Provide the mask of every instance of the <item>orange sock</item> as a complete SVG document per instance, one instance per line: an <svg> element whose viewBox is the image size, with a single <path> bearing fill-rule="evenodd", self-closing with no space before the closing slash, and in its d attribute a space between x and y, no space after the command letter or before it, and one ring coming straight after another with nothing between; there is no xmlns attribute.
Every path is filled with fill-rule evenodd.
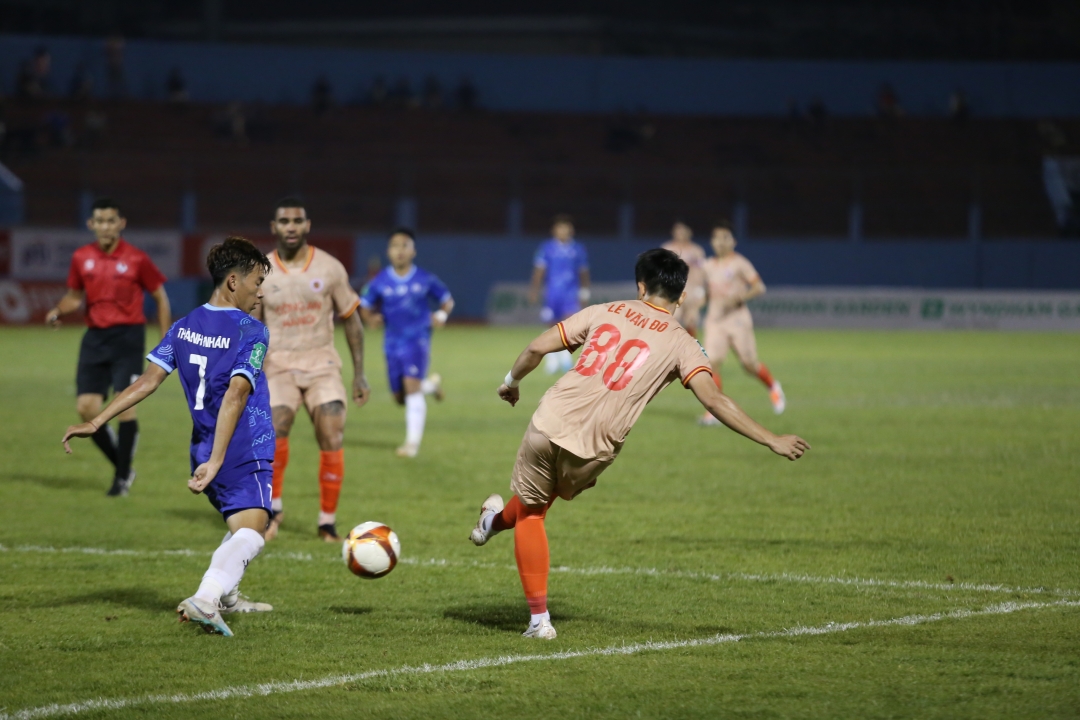
<svg viewBox="0 0 1080 720"><path fill-rule="evenodd" d="M767 367L763 364L759 364L759 368L756 376L766 385L766 387L771 389L774 383L774 379Z"/></svg>
<svg viewBox="0 0 1080 720"><path fill-rule="evenodd" d="M272 480L272 500L280 500L282 494L282 490L285 471L289 461L289 442L288 437L281 437L276 439L273 463Z"/></svg>
<svg viewBox="0 0 1080 720"><path fill-rule="evenodd" d="M513 528L515 532L515 556L524 592L532 614L540 614L547 611L547 584L550 562L549 549L544 522L549 505L541 507L530 507L523 504L516 495L506 505L503 512L493 518L492 529L499 531Z"/></svg>
<svg viewBox="0 0 1080 720"><path fill-rule="evenodd" d="M336 512L344 471L344 457L343 448L335 451L320 451L319 476L320 498L321 512L332 515Z"/></svg>

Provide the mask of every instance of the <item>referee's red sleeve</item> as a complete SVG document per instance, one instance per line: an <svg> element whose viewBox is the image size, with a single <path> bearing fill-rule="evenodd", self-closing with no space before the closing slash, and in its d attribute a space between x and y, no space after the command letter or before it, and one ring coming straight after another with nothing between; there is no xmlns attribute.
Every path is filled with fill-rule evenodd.
<svg viewBox="0 0 1080 720"><path fill-rule="evenodd" d="M154 292L162 286L166 279L164 275L156 266L148 256L144 256L140 269L139 279L142 286L147 292Z"/></svg>
<svg viewBox="0 0 1080 720"><path fill-rule="evenodd" d="M81 274L79 270L79 263L78 252L72 258L69 270L69 274L67 280L67 287L73 290L83 290L84 286Z"/></svg>

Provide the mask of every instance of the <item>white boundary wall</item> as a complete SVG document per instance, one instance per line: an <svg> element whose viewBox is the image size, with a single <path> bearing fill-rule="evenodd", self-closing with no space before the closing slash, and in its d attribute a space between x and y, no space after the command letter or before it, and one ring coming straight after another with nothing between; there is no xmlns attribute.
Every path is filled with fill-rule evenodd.
<svg viewBox="0 0 1080 720"><path fill-rule="evenodd" d="M910 288L796 287L774 287L750 304L756 327L900 329L951 329L1080 331L1080 293L1047 291L944 290ZM493 324L539 324L539 307L527 304L528 283L498 283L489 291L488 320ZM636 289L632 283L599 283L593 286L592 304L635 297Z"/></svg>

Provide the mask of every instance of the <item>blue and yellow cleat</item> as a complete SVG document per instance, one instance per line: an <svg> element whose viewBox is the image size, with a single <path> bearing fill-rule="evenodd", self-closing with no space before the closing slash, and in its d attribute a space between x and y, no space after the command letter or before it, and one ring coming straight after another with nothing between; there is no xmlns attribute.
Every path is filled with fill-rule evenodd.
<svg viewBox="0 0 1080 720"><path fill-rule="evenodd" d="M177 609L180 622L193 622L201 625L207 633L218 633L230 638L234 634L223 620L220 603L212 603L192 597L181 602Z"/></svg>

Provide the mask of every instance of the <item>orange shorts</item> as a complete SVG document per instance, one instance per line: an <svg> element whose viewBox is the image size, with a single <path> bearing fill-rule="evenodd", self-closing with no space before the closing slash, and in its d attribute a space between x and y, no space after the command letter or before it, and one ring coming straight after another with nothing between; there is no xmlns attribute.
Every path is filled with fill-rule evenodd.
<svg viewBox="0 0 1080 720"><path fill-rule="evenodd" d="M525 505L532 506L546 505L557 496L570 501L583 491L595 485L597 478L614 460L582 459L555 444L544 435L530 422L519 449L510 484L511 489Z"/></svg>
<svg viewBox="0 0 1080 720"><path fill-rule="evenodd" d="M302 402L307 409L310 416L314 417L315 410L321 405L339 400L347 406L348 398L339 369L312 373L296 370L284 370L267 376L271 407L287 406L295 415Z"/></svg>
<svg viewBox="0 0 1080 720"><path fill-rule="evenodd" d="M755 366L758 361L752 318L749 309L744 306L717 320L707 317L704 329L704 347L710 361L715 364L722 363L727 355L729 348L733 349L742 364L748 366Z"/></svg>

